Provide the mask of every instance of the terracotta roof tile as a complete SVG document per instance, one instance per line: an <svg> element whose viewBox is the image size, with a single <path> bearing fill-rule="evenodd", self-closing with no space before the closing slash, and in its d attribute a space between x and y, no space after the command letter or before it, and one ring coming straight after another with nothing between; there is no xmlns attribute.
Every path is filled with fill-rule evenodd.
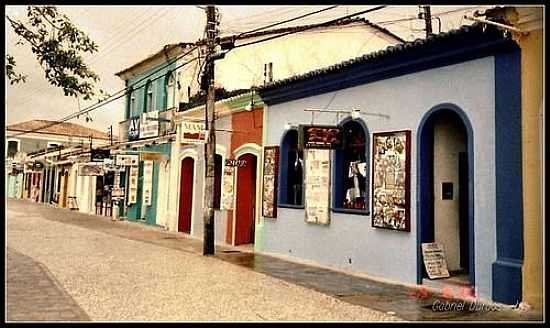
<svg viewBox="0 0 550 328"><path fill-rule="evenodd" d="M40 129L36 132L44 133L48 133L68 136L77 137L89 137L91 134L92 138L109 140L108 133L104 132L73 123L65 122L50 126L49 125L56 121L42 120L31 120L25 122L17 123L7 126L5 130L10 131L25 132Z"/></svg>

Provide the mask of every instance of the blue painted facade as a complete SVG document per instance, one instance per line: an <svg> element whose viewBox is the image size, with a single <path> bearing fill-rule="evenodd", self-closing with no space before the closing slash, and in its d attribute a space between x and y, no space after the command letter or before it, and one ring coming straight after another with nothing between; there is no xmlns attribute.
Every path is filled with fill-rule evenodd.
<svg viewBox="0 0 550 328"><path fill-rule="evenodd" d="M294 125L311 123L311 115L302 111L307 108L324 108L328 102L335 108L361 108L367 112L389 114L389 120L365 118L368 133L398 130L411 130L411 233L375 229L370 226L370 216L342 213L332 207L330 226L305 225L303 209L279 206L277 220L263 220L264 240L258 249L270 253L293 256L346 270L361 272L385 279L411 284L422 283L422 269L419 244L434 234L422 220L423 213L430 210L428 199L433 196L422 191L430 182L423 172L431 170L425 164L430 153L430 138L423 135L431 114L441 110L454 111L466 128L468 137L469 203L468 217L470 232L468 247L473 254L470 259L471 280L481 298L514 305L521 297L521 271L523 255L523 235L521 151L520 55L517 44L498 30L475 25L422 41L395 47L328 68L270 84L259 91L268 108L266 112L266 145L278 145L285 132L282 127L289 123ZM344 121L328 113L318 113L315 117L315 124L340 124ZM338 165L334 150L331 155L333 167ZM333 173L332 182L338 176ZM280 171L281 178L286 172Z"/></svg>

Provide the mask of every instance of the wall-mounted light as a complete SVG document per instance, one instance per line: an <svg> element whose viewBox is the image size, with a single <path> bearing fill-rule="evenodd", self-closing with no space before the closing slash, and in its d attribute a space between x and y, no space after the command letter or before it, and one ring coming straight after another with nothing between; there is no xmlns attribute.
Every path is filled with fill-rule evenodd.
<svg viewBox="0 0 550 328"><path fill-rule="evenodd" d="M353 108L351 112L351 115L352 119L359 119L361 115L360 110L359 108Z"/></svg>

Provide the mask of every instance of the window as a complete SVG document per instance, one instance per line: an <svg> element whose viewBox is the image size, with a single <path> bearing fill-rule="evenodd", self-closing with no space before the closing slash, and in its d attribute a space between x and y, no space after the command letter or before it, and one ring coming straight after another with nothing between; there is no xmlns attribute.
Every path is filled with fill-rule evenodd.
<svg viewBox="0 0 550 328"><path fill-rule="evenodd" d="M8 140L7 148L7 152L6 157L14 157L17 152L19 152L19 148L20 142L19 140Z"/></svg>
<svg viewBox="0 0 550 328"><path fill-rule="evenodd" d="M129 97L127 99L127 104L125 116L126 119L130 118L133 113L134 113L135 99L135 95L132 87L129 87L129 89L128 93Z"/></svg>
<svg viewBox="0 0 550 328"><path fill-rule="evenodd" d="M174 91L175 91L174 87L175 83L174 78L174 74L170 71L167 76L166 82L166 86L165 90L166 94L165 97L166 101L165 108L168 109L174 107Z"/></svg>
<svg viewBox="0 0 550 328"><path fill-rule="evenodd" d="M284 205L303 206L303 152L298 149L298 132L295 128L287 131L283 138L280 149L280 163L279 194L279 204Z"/></svg>
<svg viewBox="0 0 550 328"><path fill-rule="evenodd" d="M368 183L369 169L368 164L369 136L368 131L364 125L358 120L351 120L351 119L342 124L344 132L343 139L343 148L335 150L334 189L334 200L333 207L339 209L367 211L369 207L368 200Z"/></svg>
<svg viewBox="0 0 550 328"><path fill-rule="evenodd" d="M154 110L153 97L153 91L151 81L147 81L145 89L145 112L150 112Z"/></svg>
<svg viewBox="0 0 550 328"><path fill-rule="evenodd" d="M222 172L223 167L222 156L218 154L215 154L214 158L215 158L214 185L214 203L213 208L216 209L220 209L221 197L221 185L223 170Z"/></svg>

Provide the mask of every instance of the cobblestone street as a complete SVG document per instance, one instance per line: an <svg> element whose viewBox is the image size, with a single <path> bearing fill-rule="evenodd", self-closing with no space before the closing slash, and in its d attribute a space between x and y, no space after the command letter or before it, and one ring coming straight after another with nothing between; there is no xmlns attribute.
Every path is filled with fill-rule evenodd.
<svg viewBox="0 0 550 328"><path fill-rule="evenodd" d="M290 320L396 320L393 316L341 301L327 295L276 279L218 259L144 243L42 218L40 212L53 210L45 206L23 201L9 200L7 213L8 245L11 254L8 258L8 320L67 320L88 319L78 310L78 306L93 320ZM28 273L39 279L26 286L42 295L51 293L46 305L29 290L25 296L18 292L18 253L24 254L24 261L35 261L44 265L59 282L58 289L52 288L54 284L37 272ZM52 209L66 216L68 211ZM71 304L71 296L78 305ZM146 233L147 229L135 228ZM91 222L97 218L88 217Z"/></svg>
<svg viewBox="0 0 550 328"><path fill-rule="evenodd" d="M8 265L8 320L97 320L101 321L148 320L232 320L254 321L271 320L314 321L458 320L462 321L541 320L540 314L511 309L494 312L479 312L461 311L433 312L430 307L437 295L422 300L411 298L410 290L402 286L386 284L329 270L218 246L215 257L202 257L202 243L181 233L167 232L155 227L125 221L113 222L107 217L93 216L26 201L9 199L8 203L7 222Z"/></svg>

